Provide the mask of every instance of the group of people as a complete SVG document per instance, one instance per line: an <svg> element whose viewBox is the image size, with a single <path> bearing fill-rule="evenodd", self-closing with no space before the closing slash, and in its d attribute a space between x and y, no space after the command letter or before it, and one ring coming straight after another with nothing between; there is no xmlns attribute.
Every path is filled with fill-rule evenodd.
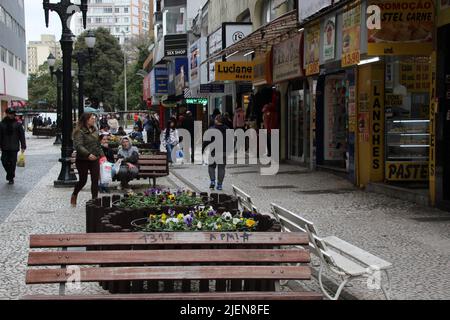
<svg viewBox="0 0 450 320"><path fill-rule="evenodd" d="M56 122L52 121L50 117L45 118L40 115L38 116L34 116L32 120L32 122L33 128L42 127L54 127L56 126Z"/></svg>
<svg viewBox="0 0 450 320"><path fill-rule="evenodd" d="M121 183L121 188L125 190L129 187L129 182L137 177L139 173L139 149L133 145L130 137L125 134L121 137L120 144L116 159L114 152L109 145L112 132L107 131L108 127L103 126L99 132L97 129L97 119L95 115L90 113L84 113L80 118L73 134L74 147L76 151L76 166L79 174L79 178L71 197L71 204L74 208L77 204L77 199L80 192L87 182L89 172L91 176L91 194L93 199L98 198L99 191L108 192L109 184L101 184L100 173L100 164L109 163L111 168L111 177L116 177Z"/></svg>

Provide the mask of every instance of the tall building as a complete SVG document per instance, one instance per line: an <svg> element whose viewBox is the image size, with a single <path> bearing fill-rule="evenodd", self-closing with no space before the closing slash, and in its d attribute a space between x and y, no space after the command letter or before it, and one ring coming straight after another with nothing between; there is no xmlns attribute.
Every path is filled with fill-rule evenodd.
<svg viewBox="0 0 450 320"><path fill-rule="evenodd" d="M6 108L21 104L19 101L24 101L28 99L28 90L26 62L27 56L25 30L25 25L24 0L0 0L0 107L0 115L2 117Z"/></svg>
<svg viewBox="0 0 450 320"><path fill-rule="evenodd" d="M146 33L153 34L153 0L89 0L88 7L87 29L93 29L101 27L110 30L111 34L117 38L122 46L129 39L134 36L141 35ZM74 19L74 26L73 30L74 34L78 36L84 31L82 21L81 15L77 15Z"/></svg>
<svg viewBox="0 0 450 320"><path fill-rule="evenodd" d="M29 74L33 74L37 72L40 66L45 62L46 62L49 55L51 53L58 59L62 59L62 54L59 41L57 42L54 35L41 35L41 41L30 41L27 48L28 54L28 70Z"/></svg>

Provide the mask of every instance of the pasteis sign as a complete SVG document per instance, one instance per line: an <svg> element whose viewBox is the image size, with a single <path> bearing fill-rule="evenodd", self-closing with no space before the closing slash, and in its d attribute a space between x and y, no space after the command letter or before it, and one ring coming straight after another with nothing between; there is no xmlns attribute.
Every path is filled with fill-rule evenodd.
<svg viewBox="0 0 450 320"><path fill-rule="evenodd" d="M254 79L254 66L253 62L215 62L215 81L247 81L252 82Z"/></svg>
<svg viewBox="0 0 450 320"><path fill-rule="evenodd" d="M435 14L434 5L434 0L370 0L368 5L377 5L381 10L381 29L368 29L368 55L430 55L433 49L433 38Z"/></svg>

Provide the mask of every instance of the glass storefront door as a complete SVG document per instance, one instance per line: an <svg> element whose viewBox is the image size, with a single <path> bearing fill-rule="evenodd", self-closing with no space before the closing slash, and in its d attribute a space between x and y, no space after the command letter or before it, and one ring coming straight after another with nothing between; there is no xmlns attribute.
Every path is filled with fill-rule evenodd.
<svg viewBox="0 0 450 320"><path fill-rule="evenodd" d="M295 161L305 163L308 156L304 153L310 148L305 148L306 144L304 139L309 136L307 121L308 117L305 113L304 100L304 90L299 90L297 91L291 91L289 97L289 159Z"/></svg>

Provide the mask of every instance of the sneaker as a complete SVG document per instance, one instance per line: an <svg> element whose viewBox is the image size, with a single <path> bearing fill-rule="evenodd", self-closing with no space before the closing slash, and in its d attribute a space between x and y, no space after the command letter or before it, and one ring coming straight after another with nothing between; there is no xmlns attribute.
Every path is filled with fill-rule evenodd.
<svg viewBox="0 0 450 320"><path fill-rule="evenodd" d="M218 184L217 186L217 190L220 191L224 190L223 189L223 185L222 184Z"/></svg>
<svg viewBox="0 0 450 320"><path fill-rule="evenodd" d="M215 189L215 181L211 181L210 185L210 189L213 190Z"/></svg>

